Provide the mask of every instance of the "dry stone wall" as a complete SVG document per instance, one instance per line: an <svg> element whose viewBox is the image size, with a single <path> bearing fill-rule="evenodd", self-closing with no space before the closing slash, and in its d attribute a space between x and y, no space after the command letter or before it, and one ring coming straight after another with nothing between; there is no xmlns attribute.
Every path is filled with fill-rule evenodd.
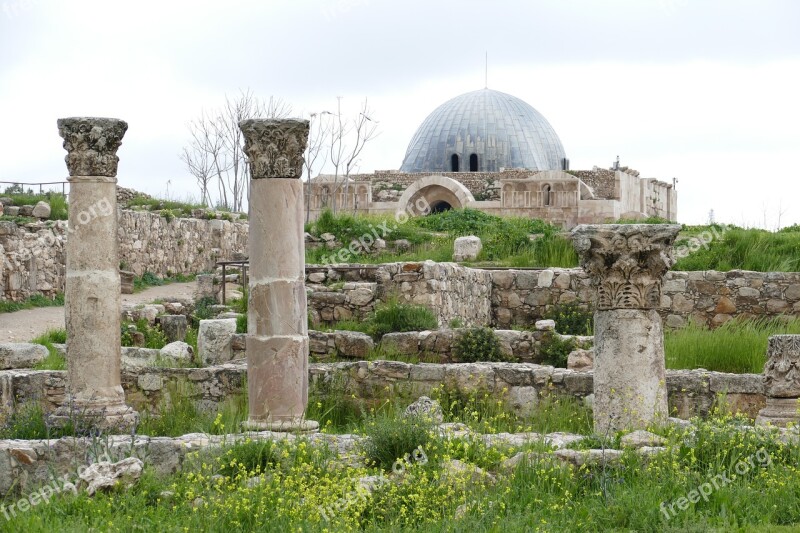
<svg viewBox="0 0 800 533"><path fill-rule="evenodd" d="M503 398L515 407L529 407L548 395L557 394L592 400L593 386L593 373L525 363L508 363L414 364L392 361L356 361L335 363L311 363L309 369L310 389L318 394L342 394L376 404L390 396L414 400L442 385L465 392L485 391L497 399ZM122 370L122 383L128 403L139 412L159 412L179 396L189 398L202 410L217 410L222 403L242 394L245 384L246 364L241 362L203 368L130 368ZM720 394L724 394L729 406L754 418L766 404L764 379L762 374L730 374L697 370L666 371L670 415L685 418L707 415ZM65 398L65 371L6 370L0 372L0 415L7 415L26 404L39 403L46 412L52 412Z"/></svg>
<svg viewBox="0 0 800 533"><path fill-rule="evenodd" d="M800 273L766 273L734 270L727 272L707 271L685 272L673 271L666 274L659 312L668 328L683 327L690 319L698 323L715 327L733 318L775 317L781 315L800 316ZM555 304L575 301L593 306L595 296L585 272L579 268L566 269L524 270L504 270L492 271L493 283L492 296L493 326L505 327L515 324L529 324L539 319Z"/></svg>
<svg viewBox="0 0 800 533"><path fill-rule="evenodd" d="M233 253L246 251L248 226L246 222L177 218L167 219L157 214L147 212L122 210L118 212L119 255L122 266L139 276L148 271L162 277L177 274L186 274L212 270L217 260L230 258ZM65 243L69 232L66 221L46 221L19 225L12 221L0 221L0 299L22 300L34 294L53 295L64 290L65 278Z"/></svg>
<svg viewBox="0 0 800 533"><path fill-rule="evenodd" d="M486 270L465 267L452 263L395 263L370 267L359 265L312 266L307 273L306 281L311 291L309 306L315 323L329 323L346 318L362 318L390 294L397 294L401 301L426 305L438 314L440 325L447 325L452 319L459 319L465 325L490 325L497 328L508 328L513 325L532 325L555 305L571 302L593 306L595 293L584 270L580 268L557 268L537 270ZM683 327L689 320L715 327L733 318L772 317L783 315L800 316L800 273L766 273L734 270L727 272L708 271L686 272L667 272L659 312L668 328ZM349 293L357 289L365 293L354 298Z"/></svg>

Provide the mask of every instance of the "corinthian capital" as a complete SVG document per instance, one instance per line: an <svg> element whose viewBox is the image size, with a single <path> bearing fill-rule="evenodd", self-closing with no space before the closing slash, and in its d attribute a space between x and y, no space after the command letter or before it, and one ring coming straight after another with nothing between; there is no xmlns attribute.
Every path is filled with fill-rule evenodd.
<svg viewBox="0 0 800 533"><path fill-rule="evenodd" d="M572 230L573 244L580 258L581 266L586 270L597 289L597 309L646 309L657 308L660 304L663 275L675 262L672 253L672 246L681 227L677 225L645 224L610 224L606 225L580 225Z"/></svg>
<svg viewBox="0 0 800 533"><path fill-rule="evenodd" d="M245 138L244 150L250 162L251 177L255 179L270 178L292 178L299 179L302 175L305 151L309 133L309 121L305 120L285 119L278 120L268 119L250 119L239 122L239 126Z"/></svg>
<svg viewBox="0 0 800 533"><path fill-rule="evenodd" d="M128 126L126 122L118 119L109 118L83 117L59 118L57 122L60 137L64 138L63 147L68 153L65 159L70 176L97 176L116 177L119 158L115 155Z"/></svg>

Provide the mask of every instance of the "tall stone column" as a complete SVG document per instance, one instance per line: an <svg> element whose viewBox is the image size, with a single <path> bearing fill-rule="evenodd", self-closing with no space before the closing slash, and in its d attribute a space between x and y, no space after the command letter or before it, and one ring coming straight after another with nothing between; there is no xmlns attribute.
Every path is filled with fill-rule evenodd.
<svg viewBox="0 0 800 533"><path fill-rule="evenodd" d="M66 243L66 270L65 307L67 336L68 392L67 402L56 411L57 420L108 428L122 428L136 423L137 413L126 404L120 376L121 356L120 327L121 289L118 252L116 174L119 159L116 153L128 124L122 120L107 118L73 117L58 120L59 135L64 139L63 146L67 151L66 161L70 176L68 236Z"/></svg>
<svg viewBox="0 0 800 533"><path fill-rule="evenodd" d="M756 420L757 425L769 425L784 427L791 423L795 425L800 424L800 335L775 335L768 338L767 361L765 365L763 376L766 387L766 407L760 411Z"/></svg>
<svg viewBox="0 0 800 533"><path fill-rule="evenodd" d="M594 317L595 350L594 373L594 429L598 434L629 429L641 429L668 416L662 321L656 310L660 303L664 273L673 265L672 246L680 229L679 225L613 224L609 225L579 225L572 232L575 249L580 257L581 265L587 272L597 290L596 309Z"/></svg>
<svg viewBox="0 0 800 533"><path fill-rule="evenodd" d="M309 121L252 119L240 122L251 172L249 209L249 230L248 243L250 264L248 322L248 335L246 340L249 416L246 426L250 429L281 431L313 431L319 423L303 419L308 400L308 363L307 298L305 289L304 222L303 186L301 180L304 153L309 132Z"/></svg>

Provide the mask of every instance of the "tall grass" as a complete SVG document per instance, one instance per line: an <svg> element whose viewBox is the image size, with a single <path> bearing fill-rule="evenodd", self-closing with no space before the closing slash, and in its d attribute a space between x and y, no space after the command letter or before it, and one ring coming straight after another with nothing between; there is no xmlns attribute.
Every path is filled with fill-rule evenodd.
<svg viewBox="0 0 800 533"><path fill-rule="evenodd" d="M689 369L702 368L714 371L737 373L762 373L766 358L767 340L770 335L779 334L800 334L800 319L732 320L717 328L713 329L691 322L684 328L665 332L665 348L666 366L670 369Z"/></svg>
<svg viewBox="0 0 800 533"><path fill-rule="evenodd" d="M318 236L324 233L334 234L339 245L346 248L353 241L365 236L373 235L378 228L389 228L389 233L381 236L387 240L406 239L412 246L407 251L386 251L376 254L363 253L349 254L347 261L375 264L388 262L432 260L439 262L452 261L453 243L458 236L476 235L482 239L483 248L478 260L506 266L577 266L578 260L570 241L557 235L560 229L541 220L516 217L498 217L472 209L461 209L412 218L400 225L393 217L369 215L333 214L329 211L324 211L318 220L306 226L306 231ZM339 251L323 248L307 249L306 258L307 263L323 263ZM533 234L539 235L538 239L530 239Z"/></svg>
<svg viewBox="0 0 800 533"><path fill-rule="evenodd" d="M438 328L438 320L432 311L424 306L420 305L400 303L396 297L391 297L384 302L376 306L375 311L363 320L350 320L337 322L332 329L364 332L377 340L387 333L430 330Z"/></svg>
<svg viewBox="0 0 800 533"><path fill-rule="evenodd" d="M727 271L737 269L764 272L780 271L785 272L800 271L800 232L792 231L769 232L765 230L732 228L725 231L721 238L715 239L700 249L678 260L672 269L685 271L710 270ZM680 240L675 244L682 245Z"/></svg>
<svg viewBox="0 0 800 533"><path fill-rule="evenodd" d="M59 329L52 329L33 339L29 342L36 344L40 344L44 346L48 349L48 356L33 367L37 370L66 370L66 359L55 349L54 344L66 344L66 330L62 328Z"/></svg>

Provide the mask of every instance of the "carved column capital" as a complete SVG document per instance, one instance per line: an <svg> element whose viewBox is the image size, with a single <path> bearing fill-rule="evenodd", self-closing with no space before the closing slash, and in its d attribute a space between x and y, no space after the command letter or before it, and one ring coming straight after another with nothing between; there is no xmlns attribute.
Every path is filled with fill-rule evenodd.
<svg viewBox="0 0 800 533"><path fill-rule="evenodd" d="M800 335L775 335L768 337L767 360L764 370L764 378L766 386L767 397L796 398L800 397Z"/></svg>
<svg viewBox="0 0 800 533"><path fill-rule="evenodd" d="M605 225L580 225L572 230L573 244L580 258L581 265L589 275L597 291L597 310L620 309L654 309L660 305L663 276L675 262L672 252L672 246L681 226L660 224L609 224Z"/></svg>
<svg viewBox="0 0 800 533"><path fill-rule="evenodd" d="M239 126L245 138L244 150L249 160L252 179L273 178L291 178L298 179L302 176L305 151L309 133L309 121L292 119L250 119L239 122Z"/></svg>
<svg viewBox="0 0 800 533"><path fill-rule="evenodd" d="M115 177L117 173L118 159L116 152L128 127L126 122L118 119L110 118L82 117L59 118L57 122L60 137L64 138L63 147L68 153L65 159L70 176L98 176Z"/></svg>

